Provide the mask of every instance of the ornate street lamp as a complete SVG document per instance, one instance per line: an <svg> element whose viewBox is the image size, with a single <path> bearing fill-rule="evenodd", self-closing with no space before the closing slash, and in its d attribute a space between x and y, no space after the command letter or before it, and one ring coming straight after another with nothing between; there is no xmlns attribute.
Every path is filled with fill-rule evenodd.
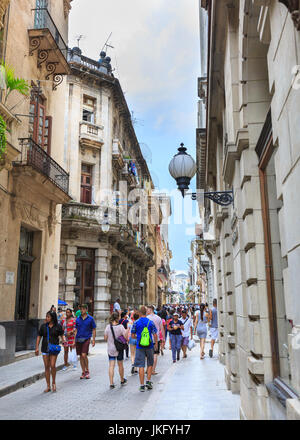
<svg viewBox="0 0 300 440"><path fill-rule="evenodd" d="M197 171L197 167L196 163L192 157L186 153L187 150L182 143L178 149L178 153L174 156L169 165L169 171L171 175L177 182L178 188L181 192L183 197L186 195L186 191L189 189L190 181L195 175ZM204 192L204 198L207 198L218 204L222 206L227 206L234 203L234 199L233 190L227 191ZM197 193L190 193L192 200L197 200Z"/></svg>
<svg viewBox="0 0 300 440"><path fill-rule="evenodd" d="M108 233L110 229L110 226L108 220L108 213L106 213L108 212L104 213L104 217L101 224L101 228L103 233Z"/></svg>
<svg viewBox="0 0 300 440"><path fill-rule="evenodd" d="M185 190L189 190L189 185L191 180L194 176L196 174L197 168L196 164L194 160L190 155L186 153L186 149L183 142L178 150L178 153L174 156L169 165L169 171L171 175L177 182L178 188L181 191L183 198L185 194Z"/></svg>

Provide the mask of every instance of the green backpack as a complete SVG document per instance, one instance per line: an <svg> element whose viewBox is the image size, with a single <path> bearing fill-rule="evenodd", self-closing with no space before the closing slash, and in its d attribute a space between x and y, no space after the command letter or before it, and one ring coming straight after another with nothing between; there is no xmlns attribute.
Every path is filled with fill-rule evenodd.
<svg viewBox="0 0 300 440"><path fill-rule="evenodd" d="M143 347L149 347L151 343L150 333L149 332L148 328L150 321L149 319L147 326L148 327L144 327L143 331L142 331L140 340L139 345Z"/></svg>

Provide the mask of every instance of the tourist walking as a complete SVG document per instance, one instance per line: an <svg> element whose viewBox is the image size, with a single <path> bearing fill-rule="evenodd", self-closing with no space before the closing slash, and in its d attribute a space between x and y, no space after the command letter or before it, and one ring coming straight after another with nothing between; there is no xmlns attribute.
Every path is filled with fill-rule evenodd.
<svg viewBox="0 0 300 440"><path fill-rule="evenodd" d="M168 332L168 326L171 321L172 321L173 317L174 310L172 309L168 309L168 313L166 321L166 331L165 342L167 341L167 337L169 333ZM169 350L171 350L171 340L169 336Z"/></svg>
<svg viewBox="0 0 300 440"><path fill-rule="evenodd" d="M157 348L158 349L154 348L154 363L152 371L152 375L154 375L158 374L156 371L157 362L158 360L158 356L160 353L161 342L160 337L160 333L162 333L162 339L164 340L165 338L164 329L162 320L158 315L154 313L155 309L153 305L149 305L148 307L147 305L147 317L152 321L153 321L156 327L158 338L158 344Z"/></svg>
<svg viewBox="0 0 300 440"><path fill-rule="evenodd" d="M58 308L57 319L59 324L62 325L63 320L65 319L65 315L61 307Z"/></svg>
<svg viewBox="0 0 300 440"><path fill-rule="evenodd" d="M96 328L96 324L94 318L87 314L88 306L85 304L80 306L81 314L76 320L75 339L76 351L80 358L80 362L82 370L82 374L80 379L90 379L89 364L88 360L89 346L92 337L92 346L95 347Z"/></svg>
<svg viewBox="0 0 300 440"><path fill-rule="evenodd" d="M62 321L62 325L64 332L65 339L64 348L64 366L62 370L63 371L67 370L67 369L70 365L68 361L68 356L70 351L71 352L73 353L73 349L75 341L76 319L73 315L73 312L69 307L66 311L66 318ZM73 369L76 370L77 368L77 357L75 354L74 358ZM75 348L74 350L74 355L75 353ZM76 356L76 361L75 359Z"/></svg>
<svg viewBox="0 0 300 440"><path fill-rule="evenodd" d="M184 309L182 312L182 315L180 320L184 328L181 332L182 338L182 344L183 358L187 358L187 350L189 342L189 337L193 338L193 334L192 319L188 316L187 312L188 311Z"/></svg>
<svg viewBox="0 0 300 440"><path fill-rule="evenodd" d="M207 335L207 324L209 321L209 316L207 312L205 310L205 304L201 302L200 309L201 310L197 310L195 316L195 322L194 326L196 330L198 336L200 340L200 359L204 359L205 355L205 343Z"/></svg>
<svg viewBox="0 0 300 440"><path fill-rule="evenodd" d="M121 299L117 298L114 304L113 308L113 312L117 312L119 315L119 320L121 317L121 313L120 300Z"/></svg>
<svg viewBox="0 0 300 440"><path fill-rule="evenodd" d="M134 313L133 317L132 315L132 320L128 325L128 340L130 349L131 365L132 363L131 373L132 375L138 373L137 369L134 366L135 357L136 353L136 346L137 342L136 338L132 337L131 332L133 324L139 319L139 315L138 313Z"/></svg>
<svg viewBox="0 0 300 440"><path fill-rule="evenodd" d="M61 349L59 343L59 337L62 337L63 342L65 342L64 332L62 326L58 324L56 312L49 311L46 315L46 322L42 324L39 330L36 342L35 356L39 356L39 345L42 337L42 345L41 347L45 371L45 376L47 387L44 392L46 393L51 391L50 375L52 378L52 391L55 392L56 390L56 365L57 357Z"/></svg>
<svg viewBox="0 0 300 440"><path fill-rule="evenodd" d="M145 306L141 306L139 312L140 317L133 325L131 331L132 337L137 339L137 343L135 360L134 365L135 367L139 368L140 387L140 391L144 392L146 387L150 391L153 387L153 383L151 382L152 370L154 362L154 346L157 352L158 344L157 330L153 321L149 319L146 315L147 311ZM147 379L146 386L144 382L145 370L145 361L147 357ZM152 340L154 335L154 341Z"/></svg>
<svg viewBox="0 0 300 440"><path fill-rule="evenodd" d="M127 380L124 376L124 367L123 363L124 357L124 350L118 351L116 346L115 341L122 337L126 341L127 332L122 324L119 323L119 315L117 312L113 312L109 319L109 323L105 329L104 335L104 339L107 343L107 349L109 361L109 371L110 389L115 389L114 380L114 376L115 364L117 360L118 365L119 373L121 381L121 387L127 384Z"/></svg>
<svg viewBox="0 0 300 440"><path fill-rule="evenodd" d="M122 324L126 331L126 338L128 337L128 333L127 331L129 322L127 314L127 312L125 311L121 313L121 319L119 320L119 324ZM126 354L126 358L129 359L129 347L128 344L125 350Z"/></svg>
<svg viewBox="0 0 300 440"><path fill-rule="evenodd" d="M180 359L180 352L181 348L182 336L181 331L184 330L184 326L182 324L179 320L179 315L176 311L173 315L173 319L169 322L168 328L171 344L172 355L173 363L176 363L176 358L178 362Z"/></svg>
<svg viewBox="0 0 300 440"><path fill-rule="evenodd" d="M210 311L210 319L211 329L210 327L211 335L211 348L209 351L209 355L212 359L213 355L213 352L215 343L218 338L218 320L217 303L217 299L214 299L213 302L213 307Z"/></svg>

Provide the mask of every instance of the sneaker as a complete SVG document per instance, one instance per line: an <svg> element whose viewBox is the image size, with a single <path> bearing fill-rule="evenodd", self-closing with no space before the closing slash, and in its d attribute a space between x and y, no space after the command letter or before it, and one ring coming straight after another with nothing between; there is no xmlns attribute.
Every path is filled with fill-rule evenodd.
<svg viewBox="0 0 300 440"><path fill-rule="evenodd" d="M209 357L212 358L213 356L213 351L211 348L209 351Z"/></svg>
<svg viewBox="0 0 300 440"><path fill-rule="evenodd" d="M123 382L121 382L121 386L122 386L126 385L128 381L126 381L128 380L124 378Z"/></svg>
<svg viewBox="0 0 300 440"><path fill-rule="evenodd" d="M153 383L150 381L146 381L146 386L148 390L154 389L153 388Z"/></svg>
<svg viewBox="0 0 300 440"><path fill-rule="evenodd" d="M77 366L75 364L73 367L73 370L77 370Z"/></svg>
<svg viewBox="0 0 300 440"><path fill-rule="evenodd" d="M64 366L62 369L62 371L66 371L68 368L68 366Z"/></svg>
<svg viewBox="0 0 300 440"><path fill-rule="evenodd" d="M139 389L141 393L142 392L145 392L145 385L141 385Z"/></svg>
<svg viewBox="0 0 300 440"><path fill-rule="evenodd" d="M114 385L110 385L110 388L111 390L115 388L115 385L113 384Z"/></svg>
<svg viewBox="0 0 300 440"><path fill-rule="evenodd" d="M176 363L176 360L173 360L173 363Z"/></svg>
<svg viewBox="0 0 300 440"><path fill-rule="evenodd" d="M131 374L134 375L135 373L135 369L133 365L131 369Z"/></svg>

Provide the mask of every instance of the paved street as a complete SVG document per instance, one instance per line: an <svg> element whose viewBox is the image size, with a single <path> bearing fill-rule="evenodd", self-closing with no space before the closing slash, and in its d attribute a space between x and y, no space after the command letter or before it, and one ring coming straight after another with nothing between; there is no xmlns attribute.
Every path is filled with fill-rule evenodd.
<svg viewBox="0 0 300 440"><path fill-rule="evenodd" d="M74 420L110 420L114 419L129 420L143 419L156 420L175 420L179 419L192 420L196 419L205 420L229 420L239 419L239 411L240 397L226 390L223 368L215 356L212 360L208 356L201 362L199 358L199 347L198 343L193 351L188 353L188 358L172 365L170 350L165 350L165 355L160 357L157 370L159 374L153 378L154 389L141 394L138 388L139 384L138 377L130 375L130 360L125 360L125 368L128 385L121 389L119 379L116 374L115 379L116 389L109 390L108 371L108 364L106 350L106 344L97 344L95 348L91 348L90 364L91 380L79 380L81 369L76 372L69 370L65 372L61 371L57 372L57 393L44 394L45 384L44 378L31 385L5 396L0 399L0 420L12 420L16 419L27 420L69 419ZM172 403L176 400L176 406ZM207 354L209 347L207 343Z"/></svg>

